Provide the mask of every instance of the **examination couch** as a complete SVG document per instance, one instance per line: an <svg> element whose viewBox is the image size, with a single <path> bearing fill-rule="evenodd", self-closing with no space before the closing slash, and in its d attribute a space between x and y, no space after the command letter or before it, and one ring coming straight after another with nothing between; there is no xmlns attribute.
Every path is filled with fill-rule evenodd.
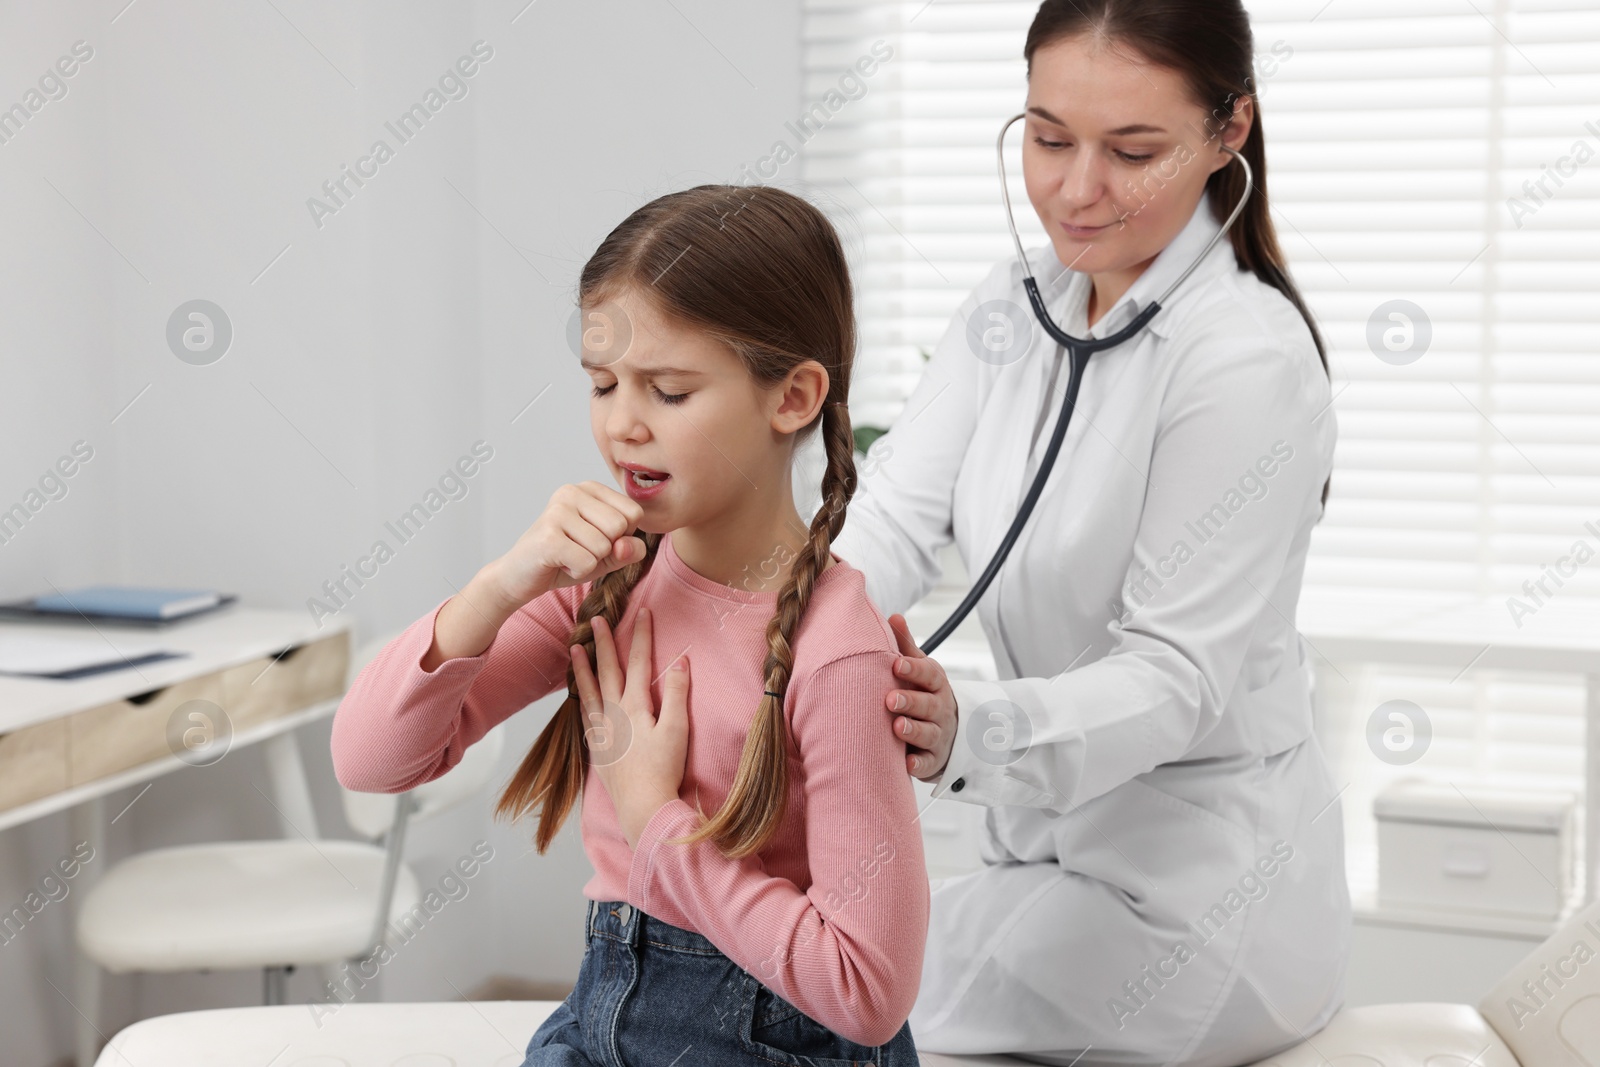
<svg viewBox="0 0 1600 1067"><path fill-rule="evenodd" d="M1600 904L1600 900L1574 915L1495 986L1478 1004L1398 1003L1344 1009L1321 1031L1257 1064L1264 1067L1600 1067ZM116 1035L97 1060L97 1067L156 1064L166 1067L215 1067L270 1063L277 1067L388 1067L442 1064L518 1067L529 1036L556 1005L541 1001L457 1001L440 1003L351 1003L314 1019L304 1005L208 1010L162 1016L134 1023ZM1024 1061L1005 1056L952 1056L923 1052L920 1059L929 1067L1018 1065Z"/></svg>

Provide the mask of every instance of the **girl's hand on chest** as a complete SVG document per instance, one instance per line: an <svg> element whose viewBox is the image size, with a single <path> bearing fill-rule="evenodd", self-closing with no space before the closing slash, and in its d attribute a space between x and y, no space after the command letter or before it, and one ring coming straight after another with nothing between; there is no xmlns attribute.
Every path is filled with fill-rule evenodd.
<svg viewBox="0 0 1600 1067"><path fill-rule="evenodd" d="M689 676L687 654L679 656L662 677L662 706L658 717L649 685L654 675L651 617L648 609L641 608L635 623L626 675L619 664L613 634L602 615L592 618L598 681L580 644L569 647L579 694L589 759L611 799L624 837L632 849L651 818L663 805L677 798L683 779L688 743L687 695Z"/></svg>

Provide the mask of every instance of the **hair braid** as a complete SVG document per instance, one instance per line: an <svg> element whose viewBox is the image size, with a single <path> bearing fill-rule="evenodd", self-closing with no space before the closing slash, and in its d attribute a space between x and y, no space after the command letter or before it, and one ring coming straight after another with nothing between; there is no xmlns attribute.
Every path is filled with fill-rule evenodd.
<svg viewBox="0 0 1600 1067"><path fill-rule="evenodd" d="M823 503L811 521L808 536L777 599L776 610L766 629L768 652L763 665L764 689L784 695L794 666L793 639L819 577L829 561L831 543L843 528L846 510L857 484L851 423L845 403L836 401L825 404L822 418L827 464L821 484ZM729 793L719 811L689 835L667 841L686 844L710 838L726 856L740 857L759 852L779 829L787 800L789 743L783 696L764 694L749 730Z"/></svg>

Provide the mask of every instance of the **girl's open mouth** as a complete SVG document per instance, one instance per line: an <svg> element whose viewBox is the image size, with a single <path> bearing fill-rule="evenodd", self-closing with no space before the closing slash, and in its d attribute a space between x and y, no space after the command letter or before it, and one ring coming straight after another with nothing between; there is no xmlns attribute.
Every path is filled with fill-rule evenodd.
<svg viewBox="0 0 1600 1067"><path fill-rule="evenodd" d="M670 477L669 473L622 464L625 473L624 484L630 498L641 500L648 498L658 492Z"/></svg>

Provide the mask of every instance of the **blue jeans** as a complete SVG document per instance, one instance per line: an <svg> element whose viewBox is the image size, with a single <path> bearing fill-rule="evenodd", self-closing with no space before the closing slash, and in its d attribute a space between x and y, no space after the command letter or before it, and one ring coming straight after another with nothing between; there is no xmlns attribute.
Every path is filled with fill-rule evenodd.
<svg viewBox="0 0 1600 1067"><path fill-rule="evenodd" d="M729 1065L823 1067L871 1064L881 1067L915 1067L919 1064L908 1022L884 1046L868 1047L853 1043L805 1015L728 958L702 935L670 925L620 901L592 902L588 904L586 948L574 990L532 1035L522 1067L725 1067Z"/></svg>

